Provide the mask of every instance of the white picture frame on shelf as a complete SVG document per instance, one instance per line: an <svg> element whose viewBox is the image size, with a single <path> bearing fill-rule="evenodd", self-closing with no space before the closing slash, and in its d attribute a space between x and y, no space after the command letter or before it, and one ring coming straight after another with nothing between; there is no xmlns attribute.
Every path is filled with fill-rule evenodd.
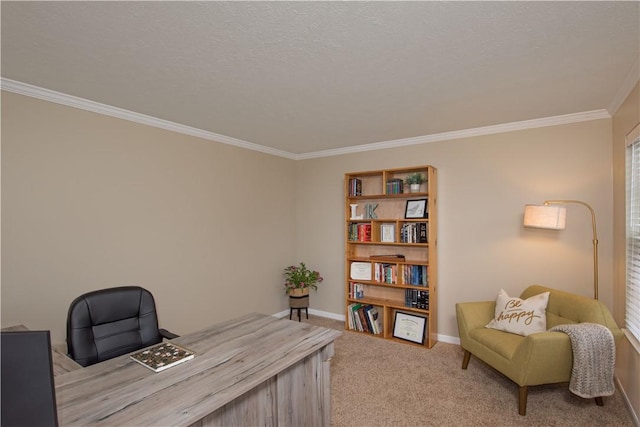
<svg viewBox="0 0 640 427"><path fill-rule="evenodd" d="M395 242L395 224L388 223L384 223L379 227L381 227L380 232L380 241L390 243Z"/></svg>
<svg viewBox="0 0 640 427"><path fill-rule="evenodd" d="M350 278L353 280L362 280L366 281L371 280L372 274L372 270L371 263L367 262L352 262L350 268Z"/></svg>

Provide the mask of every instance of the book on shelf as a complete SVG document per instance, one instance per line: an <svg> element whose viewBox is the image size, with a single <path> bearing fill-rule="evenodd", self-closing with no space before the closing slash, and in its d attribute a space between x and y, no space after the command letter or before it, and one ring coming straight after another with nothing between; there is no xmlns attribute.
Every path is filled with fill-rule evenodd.
<svg viewBox="0 0 640 427"><path fill-rule="evenodd" d="M362 308L362 304L358 303L354 303L349 305L349 310L350 328L353 330L362 330L362 327L360 319L357 313L358 309Z"/></svg>
<svg viewBox="0 0 640 427"><path fill-rule="evenodd" d="M365 311L365 307L360 307L356 312L360 320L361 330L363 332L370 333L369 324L364 312Z"/></svg>
<svg viewBox="0 0 640 427"><path fill-rule="evenodd" d="M358 228L359 224L357 223L350 223L349 226L349 237L348 237L350 241L358 241Z"/></svg>
<svg viewBox="0 0 640 427"><path fill-rule="evenodd" d="M382 334L382 324L380 315L376 307L370 304L365 310L371 326L372 330L374 334Z"/></svg>
<svg viewBox="0 0 640 427"><path fill-rule="evenodd" d="M383 331L382 318L377 308L370 304L351 303L348 307L348 324L350 330L374 334L381 334Z"/></svg>
<svg viewBox="0 0 640 427"><path fill-rule="evenodd" d="M347 316L348 326L350 330L353 330L354 329L354 325L353 318L352 309L355 304L356 303L352 303L347 306Z"/></svg>
<svg viewBox="0 0 640 427"><path fill-rule="evenodd" d="M429 308L429 291L427 290L409 289L405 289L405 306L407 307L428 310Z"/></svg>
<svg viewBox="0 0 640 427"><path fill-rule="evenodd" d="M424 286L428 286L428 282L427 267L426 265L401 265L401 274L403 278L403 282L405 285Z"/></svg>
<svg viewBox="0 0 640 427"><path fill-rule="evenodd" d="M374 265L374 280L378 282L390 284L397 284L397 265L388 263L380 263L376 262Z"/></svg>
<svg viewBox="0 0 640 427"><path fill-rule="evenodd" d="M371 223L350 223L349 226L349 240L352 241L371 242Z"/></svg>
<svg viewBox="0 0 640 427"><path fill-rule="evenodd" d="M404 258L400 258L392 256L387 257L383 256L379 256L381 257L370 257L370 260L376 261L387 262L395 263L400 262L404 262L405 260Z"/></svg>
<svg viewBox="0 0 640 427"><path fill-rule="evenodd" d="M396 179L391 179L387 180L386 185L386 194L401 194L403 193L403 189L404 181L401 179L394 178Z"/></svg>
<svg viewBox="0 0 640 427"><path fill-rule="evenodd" d="M190 350L181 347L169 342L164 342L132 354L129 358L155 372L159 372L187 361L193 359L195 354Z"/></svg>
<svg viewBox="0 0 640 427"><path fill-rule="evenodd" d="M415 223L411 223L404 223L401 228L400 233L400 239L402 243L428 243L427 222L419 222Z"/></svg>
<svg viewBox="0 0 640 427"><path fill-rule="evenodd" d="M401 254L386 254L384 255L371 255L370 254L369 259L373 260L388 261L402 262L405 260L405 256Z"/></svg>
<svg viewBox="0 0 640 427"><path fill-rule="evenodd" d="M427 223L423 222L419 222L421 223L418 223L418 243L428 243Z"/></svg>
<svg viewBox="0 0 640 427"><path fill-rule="evenodd" d="M369 242L371 241L371 233L372 227L370 223L360 223L362 224L358 224L358 232L357 230L358 236L358 241Z"/></svg>
<svg viewBox="0 0 640 427"><path fill-rule="evenodd" d="M356 178L353 178L349 179L349 196L361 196L362 194L362 182L360 179Z"/></svg>
<svg viewBox="0 0 640 427"><path fill-rule="evenodd" d="M361 283L354 282L350 282L350 292L349 294L350 298L356 299L360 299L364 298L364 285Z"/></svg>

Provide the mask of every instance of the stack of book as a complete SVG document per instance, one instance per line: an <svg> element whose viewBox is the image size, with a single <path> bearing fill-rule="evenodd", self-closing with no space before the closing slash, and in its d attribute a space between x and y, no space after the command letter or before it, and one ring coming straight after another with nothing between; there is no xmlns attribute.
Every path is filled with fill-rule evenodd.
<svg viewBox="0 0 640 427"><path fill-rule="evenodd" d="M348 319L349 329L374 334L381 334L383 330L380 313L378 312L378 308L370 304L365 304L353 303L348 306Z"/></svg>
<svg viewBox="0 0 640 427"><path fill-rule="evenodd" d="M400 238L402 243L428 243L427 224L426 222L420 222L416 223L404 223L401 228Z"/></svg>
<svg viewBox="0 0 640 427"><path fill-rule="evenodd" d="M403 283L407 285L424 286L428 286L427 266L421 265L401 265L401 273L403 277Z"/></svg>
<svg viewBox="0 0 640 427"><path fill-rule="evenodd" d="M359 299L364 298L364 285L361 283L354 282L350 282L350 286L349 297L355 299Z"/></svg>
<svg viewBox="0 0 640 427"><path fill-rule="evenodd" d="M371 242L371 223L350 223L349 228L349 240L352 241Z"/></svg>
<svg viewBox="0 0 640 427"><path fill-rule="evenodd" d="M386 183L386 194L402 194L403 192L403 180L401 179L389 179Z"/></svg>
<svg viewBox="0 0 640 427"><path fill-rule="evenodd" d="M349 180L349 196L361 196L362 194L362 181L357 178L353 178Z"/></svg>
<svg viewBox="0 0 640 427"><path fill-rule="evenodd" d="M408 307L429 310L429 290L405 289L405 306Z"/></svg>
<svg viewBox="0 0 640 427"><path fill-rule="evenodd" d="M397 264L379 263L374 263L374 280L378 282L390 284L397 284Z"/></svg>

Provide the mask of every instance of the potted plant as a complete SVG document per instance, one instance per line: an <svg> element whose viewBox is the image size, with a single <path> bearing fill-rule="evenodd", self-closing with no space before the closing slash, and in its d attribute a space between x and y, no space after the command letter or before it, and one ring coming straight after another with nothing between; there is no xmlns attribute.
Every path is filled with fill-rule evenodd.
<svg viewBox="0 0 640 427"><path fill-rule="evenodd" d="M318 271L308 269L305 264L301 262L298 266L290 266L284 269L285 283L285 292L289 297L290 314L289 316L290 320L295 308L297 311L299 322L301 318L301 309L304 308L308 319L309 293L309 289L317 290L317 285L324 280Z"/></svg>
<svg viewBox="0 0 640 427"><path fill-rule="evenodd" d="M410 191L413 192L419 192L420 190L420 185L427 180L425 178L420 172L416 172L408 175L405 179L405 183L409 185L410 185Z"/></svg>
<svg viewBox="0 0 640 427"><path fill-rule="evenodd" d="M290 266L285 268L283 274L285 277L285 293L290 296L295 296L297 297L307 295L309 294L309 289L317 290L318 283L322 282L323 278L318 271L308 269L305 264L301 262L298 266Z"/></svg>

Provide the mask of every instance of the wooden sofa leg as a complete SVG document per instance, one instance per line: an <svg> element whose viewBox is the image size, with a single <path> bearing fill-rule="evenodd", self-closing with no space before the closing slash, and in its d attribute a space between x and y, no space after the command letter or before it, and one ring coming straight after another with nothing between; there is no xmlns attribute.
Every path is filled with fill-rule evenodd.
<svg viewBox="0 0 640 427"><path fill-rule="evenodd" d="M604 406L604 401L602 396L598 397L596 397L595 400L597 405L600 406Z"/></svg>
<svg viewBox="0 0 640 427"><path fill-rule="evenodd" d="M527 398L528 394L528 387L526 386L519 386L519 414L523 416L526 415Z"/></svg>
<svg viewBox="0 0 640 427"><path fill-rule="evenodd" d="M470 360L471 354L469 351L465 350L464 351L464 355L462 365L462 369L467 369L468 365Z"/></svg>

